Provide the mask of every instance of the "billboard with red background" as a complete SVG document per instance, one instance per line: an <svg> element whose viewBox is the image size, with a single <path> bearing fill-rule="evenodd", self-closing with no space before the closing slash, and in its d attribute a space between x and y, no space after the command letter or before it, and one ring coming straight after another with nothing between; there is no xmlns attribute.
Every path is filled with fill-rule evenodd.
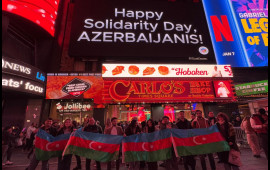
<svg viewBox="0 0 270 170"><path fill-rule="evenodd" d="M2 11L4 11L12 13L20 16L29 20L38 25L44 29L53 36L54 36L55 28L55 22L57 15L59 3L60 0L2 0Z"/></svg>
<svg viewBox="0 0 270 170"><path fill-rule="evenodd" d="M60 73L48 73L47 76L46 98L47 99L94 99L94 103L97 104L102 104L102 96L101 96L103 85L103 80L100 74L84 73L80 74L74 73L76 74Z"/></svg>

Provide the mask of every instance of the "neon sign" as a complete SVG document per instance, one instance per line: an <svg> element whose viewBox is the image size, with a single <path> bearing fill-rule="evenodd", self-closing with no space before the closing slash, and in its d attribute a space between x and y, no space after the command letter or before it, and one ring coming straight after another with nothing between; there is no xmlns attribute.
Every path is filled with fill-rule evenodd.
<svg viewBox="0 0 270 170"><path fill-rule="evenodd" d="M103 96L105 103L109 103L113 101L116 102L154 102L177 101L193 101L210 100L208 101L214 100L215 97L213 88L212 81L179 81L175 80L167 81L142 81L120 80L114 81L104 81L104 87L105 87Z"/></svg>
<svg viewBox="0 0 270 170"><path fill-rule="evenodd" d="M44 29L53 36L54 36L55 28L55 20L56 20L59 3L60 0L23 0L25 1L19 0L2 0L2 10L5 11L18 15L27 19L35 23Z"/></svg>

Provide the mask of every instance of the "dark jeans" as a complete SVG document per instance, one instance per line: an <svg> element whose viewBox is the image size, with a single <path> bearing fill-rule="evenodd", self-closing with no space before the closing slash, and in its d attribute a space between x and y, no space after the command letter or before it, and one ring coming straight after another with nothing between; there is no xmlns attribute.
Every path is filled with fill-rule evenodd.
<svg viewBox="0 0 270 170"><path fill-rule="evenodd" d="M39 161L38 159L37 161L35 154L34 154L32 159L27 169L28 170L35 170L38 165ZM42 161L42 166L41 170L47 170L48 164L48 160L44 161Z"/></svg>
<svg viewBox="0 0 270 170"><path fill-rule="evenodd" d="M158 166L157 162L150 162L146 163L148 164L148 170L158 170Z"/></svg>
<svg viewBox="0 0 270 170"><path fill-rule="evenodd" d="M190 166L192 170L195 170L196 164L196 159L195 161L194 156L185 156L183 157L184 161L184 164L185 170L189 170L189 166Z"/></svg>
<svg viewBox="0 0 270 170"><path fill-rule="evenodd" d="M172 170L178 170L178 162L174 152L174 149L172 152L172 158L168 160L165 161L165 164L166 170L174 169Z"/></svg>
<svg viewBox="0 0 270 170"><path fill-rule="evenodd" d="M77 167L80 168L81 168L81 161L80 156L75 155L75 156L77 163Z"/></svg>
<svg viewBox="0 0 270 170"><path fill-rule="evenodd" d="M267 159L268 161L268 132L267 134L263 133L258 133L258 136L260 144L264 151Z"/></svg>
<svg viewBox="0 0 270 170"><path fill-rule="evenodd" d="M8 146L7 155L7 161L11 161L11 159L13 148L12 146Z"/></svg>
<svg viewBox="0 0 270 170"><path fill-rule="evenodd" d="M86 170L91 170L91 166L90 168L91 164L91 159L86 159ZM97 170L101 170L101 167L100 162L96 161L96 168Z"/></svg>
<svg viewBox="0 0 270 170"><path fill-rule="evenodd" d="M33 144L33 140L26 138L26 144L23 149L24 150L28 151L32 148Z"/></svg>
<svg viewBox="0 0 270 170"><path fill-rule="evenodd" d="M118 159L116 161L116 170L119 170L120 166L120 154L119 152ZM111 163L113 162L108 162L107 165L107 170L111 170Z"/></svg>
<svg viewBox="0 0 270 170"><path fill-rule="evenodd" d="M211 168L211 170L216 170L216 167L214 159L213 154L207 154L208 156ZM205 156L207 155L200 155L201 164L202 168L202 170L207 170L206 165Z"/></svg>
<svg viewBox="0 0 270 170"><path fill-rule="evenodd" d="M58 157L58 170L70 170L71 162L72 158L72 154L68 155L63 156L65 157Z"/></svg>

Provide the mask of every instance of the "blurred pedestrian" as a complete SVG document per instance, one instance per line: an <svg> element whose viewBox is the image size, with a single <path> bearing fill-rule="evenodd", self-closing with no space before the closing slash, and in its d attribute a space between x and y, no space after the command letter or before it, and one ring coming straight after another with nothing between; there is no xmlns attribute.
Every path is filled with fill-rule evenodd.
<svg viewBox="0 0 270 170"><path fill-rule="evenodd" d="M235 131L233 126L230 122L229 124L229 119L227 115L224 113L220 112L219 114L218 112L217 119L218 119L217 126L221 134L228 143L231 149L233 149L237 151L239 151L239 149L236 143ZM231 170L231 168L234 170L239 170L239 167L235 165L229 163L229 151L223 151L225 152L220 152L222 163L223 161L225 170Z"/></svg>
<svg viewBox="0 0 270 170"><path fill-rule="evenodd" d="M245 131L247 138L248 143L253 153L254 157L259 158L260 158L260 148L258 136L256 134L255 130L251 127L250 118L249 116L246 116L243 120L241 124L241 129Z"/></svg>
<svg viewBox="0 0 270 170"><path fill-rule="evenodd" d="M240 127L242 122L241 119L241 117L239 116L237 116L234 121L233 124L234 127Z"/></svg>
<svg viewBox="0 0 270 170"><path fill-rule="evenodd" d="M196 117L196 113L191 113L191 124Z"/></svg>
<svg viewBox="0 0 270 170"><path fill-rule="evenodd" d="M14 163L10 161L12 160L11 159L13 148L15 145L15 141L16 137L13 132L13 128L10 126L6 126L8 127L4 128L2 136L3 141L2 142L2 165L11 165ZM5 156L7 156L7 160L5 164L4 162L3 164Z"/></svg>
<svg viewBox="0 0 270 170"><path fill-rule="evenodd" d="M77 164L75 168L72 169L75 170L81 170L82 169L81 166L81 160L80 156L76 155L75 156ZM73 122L72 120L73 130L74 131L75 131L79 128L80 128L78 123L74 120Z"/></svg>
<svg viewBox="0 0 270 170"><path fill-rule="evenodd" d="M192 122L192 128L196 129L197 128L206 128L210 127L208 120L206 120L206 119L202 117L202 111L200 110L196 110L196 117ZM212 170L216 170L216 167L214 159L212 152L211 154L207 154L207 155L209 159L210 165ZM203 170L207 170L205 159L206 155L200 155L201 165Z"/></svg>
<svg viewBox="0 0 270 170"><path fill-rule="evenodd" d="M32 123L31 126L30 125L27 129L26 136L26 144L24 148L23 149L24 151L28 151L32 148L33 144L33 140L32 142L31 139L30 140L32 132L36 130L35 123Z"/></svg>
<svg viewBox="0 0 270 170"><path fill-rule="evenodd" d="M267 161L268 159L268 121L264 121L266 120L262 117L265 117L266 113L265 109L259 109L259 113L258 114L254 114L250 120L251 125L253 129L254 129L258 136L260 144L264 151L266 155Z"/></svg>

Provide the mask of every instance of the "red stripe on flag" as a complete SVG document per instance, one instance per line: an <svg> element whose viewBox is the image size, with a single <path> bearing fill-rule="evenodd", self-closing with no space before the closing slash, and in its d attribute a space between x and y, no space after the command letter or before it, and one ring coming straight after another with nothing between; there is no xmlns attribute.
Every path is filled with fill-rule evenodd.
<svg viewBox="0 0 270 170"><path fill-rule="evenodd" d="M119 150L120 149L120 145L116 144L110 144L98 142L90 140L86 140L79 137L73 136L72 135L70 141L69 145L71 145L84 148L91 149L97 151L107 152L112 154Z"/></svg>
<svg viewBox="0 0 270 170"><path fill-rule="evenodd" d="M35 147L36 147L42 150L47 151L60 151L64 150L65 147L68 141L69 140L63 140L59 141L51 142L48 141L38 137L39 136L36 136L35 143Z"/></svg>
<svg viewBox="0 0 270 170"><path fill-rule="evenodd" d="M181 138L173 137L175 142L176 146L194 146L206 144L211 143L223 141L226 140L221 136L220 132L216 132L211 134L206 135L194 136L195 137L185 138Z"/></svg>
<svg viewBox="0 0 270 170"><path fill-rule="evenodd" d="M137 152L138 151L145 151L150 152L164 149L172 147L172 142L170 138L165 138L167 139L163 139L152 142L139 142L137 143L133 142L125 143L123 144L123 148L124 152L131 151Z"/></svg>

